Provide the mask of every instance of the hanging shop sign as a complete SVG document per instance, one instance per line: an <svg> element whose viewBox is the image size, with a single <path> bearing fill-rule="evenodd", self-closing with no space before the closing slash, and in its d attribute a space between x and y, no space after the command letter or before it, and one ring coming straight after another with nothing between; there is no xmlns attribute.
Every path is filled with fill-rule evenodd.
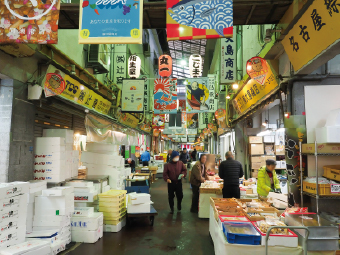
<svg viewBox="0 0 340 255"><path fill-rule="evenodd" d="M154 113L158 114L159 113L177 113L177 79L155 79L154 82Z"/></svg>
<svg viewBox="0 0 340 255"><path fill-rule="evenodd" d="M209 114L206 112L202 113L199 113L199 124L198 128L201 129L202 129L206 128L208 123L209 123Z"/></svg>
<svg viewBox="0 0 340 255"><path fill-rule="evenodd" d="M186 129L187 127L187 114L184 112L181 113L182 124L182 128Z"/></svg>
<svg viewBox="0 0 340 255"><path fill-rule="evenodd" d="M218 137L219 136L221 135L225 132L223 128L218 128L217 133Z"/></svg>
<svg viewBox="0 0 340 255"><path fill-rule="evenodd" d="M197 135L198 131L197 133L197 128L189 128L191 129L187 129L187 135Z"/></svg>
<svg viewBox="0 0 340 255"><path fill-rule="evenodd" d="M137 128L139 120L139 119L134 116L131 114L127 113L123 113L119 107L116 112L116 115L119 122L123 124L133 128Z"/></svg>
<svg viewBox="0 0 340 255"><path fill-rule="evenodd" d="M266 80L263 85L260 84L256 81L251 78L238 94L232 102L234 107L239 115L243 114L253 107L261 102L270 95L278 89L280 88L275 77L271 69L269 68Z"/></svg>
<svg viewBox="0 0 340 255"><path fill-rule="evenodd" d="M162 78L163 77L167 78L171 76L172 72L172 60L171 56L167 55L161 55L158 60L159 74Z"/></svg>
<svg viewBox="0 0 340 255"><path fill-rule="evenodd" d="M80 3L79 38L79 44L115 44L119 43L134 44L142 44L142 30L143 8L143 1L125 0L114 0L110 1L106 0L99 0L89 3L89 0L81 0Z"/></svg>
<svg viewBox="0 0 340 255"><path fill-rule="evenodd" d="M158 129L153 129L153 135L154 137L158 137L160 133L160 130Z"/></svg>
<svg viewBox="0 0 340 255"><path fill-rule="evenodd" d="M142 79L125 79L123 80L122 93L122 112L143 112L144 92L144 80Z"/></svg>
<svg viewBox="0 0 340 255"><path fill-rule="evenodd" d="M127 45L125 44L117 44L115 45L114 46L114 57L113 62L114 62L113 66L114 70L113 69L114 78L114 82L120 90L121 88L122 90L122 83L124 78L127 78L127 67L126 69L127 63Z"/></svg>
<svg viewBox="0 0 340 255"><path fill-rule="evenodd" d="M236 58L237 54L236 41L236 29L234 29L234 34L232 38L222 38L221 41L220 51L221 57L220 79L220 84L225 84L234 83L236 79L237 73L237 67Z"/></svg>
<svg viewBox="0 0 340 255"><path fill-rule="evenodd" d="M152 129L150 125L148 124L141 124L139 127L140 129L148 133L150 133Z"/></svg>
<svg viewBox="0 0 340 255"><path fill-rule="evenodd" d="M208 74L208 80L209 98L209 104L208 102L209 108L209 112L215 112L217 108L218 99L217 98L215 95L215 87L217 86L216 83L216 75L212 74Z"/></svg>
<svg viewBox="0 0 340 255"><path fill-rule="evenodd" d="M192 77L196 78L201 76L202 74L202 59L201 55L197 54L194 54L189 57L189 72L191 76Z"/></svg>
<svg viewBox="0 0 340 255"><path fill-rule="evenodd" d="M208 39L224 37L233 37L233 1L229 0L194 1L178 0L167 0L167 40L175 40Z"/></svg>
<svg viewBox="0 0 340 255"><path fill-rule="evenodd" d="M199 122L198 113L189 113L191 114L187 114L187 128L190 129L197 129L199 124Z"/></svg>
<svg viewBox="0 0 340 255"><path fill-rule="evenodd" d="M260 84L263 85L266 80L267 75L269 70L269 68L268 64L266 60L260 57L254 57L248 60L246 65L247 73L250 77L250 78L255 80L256 81Z"/></svg>
<svg viewBox="0 0 340 255"><path fill-rule="evenodd" d="M318 58L323 52L328 51L328 58L318 62L313 70L310 70L310 73L323 64L338 54L338 51L334 50L332 52L331 47L340 41L339 29L340 31L340 24L339 20L340 16L340 2L337 0L326 0L324 1L315 1L311 4L292 29L288 33L283 40L282 43L287 54L296 72L309 64L313 64L312 60Z"/></svg>
<svg viewBox="0 0 340 255"><path fill-rule="evenodd" d="M224 109L218 109L215 113L215 117L217 121L219 127L222 128L226 128L227 126L225 121L226 117L226 110Z"/></svg>
<svg viewBox="0 0 340 255"><path fill-rule="evenodd" d="M4 0L0 2L0 43L17 43L40 44L58 44L58 27L60 4L60 0L54 0L46 2L34 0L28 1L18 1Z"/></svg>
<svg viewBox="0 0 340 255"><path fill-rule="evenodd" d="M65 90L65 86L66 86L64 78L65 74L56 68L52 65L50 65L47 70L46 78L44 83L44 87L45 97L47 97L59 95Z"/></svg>
<svg viewBox="0 0 340 255"><path fill-rule="evenodd" d="M181 112L186 112L186 100L184 100L180 99L179 101L178 99L179 109Z"/></svg>
<svg viewBox="0 0 340 255"><path fill-rule="evenodd" d="M152 128L155 129L164 129L165 119L165 118L164 114L153 114L152 124Z"/></svg>
<svg viewBox="0 0 340 255"><path fill-rule="evenodd" d="M90 89L68 75L64 73L60 70L51 65L48 68L47 73L42 82L43 86L48 82L48 78L53 76L53 73L63 77L65 85L65 88L59 96L68 100L72 101L72 102L87 108L98 112L103 114L107 114L111 107L111 102L101 96L94 91ZM58 89L57 84L58 79L56 78L50 85L54 87Z"/></svg>
<svg viewBox="0 0 340 255"><path fill-rule="evenodd" d="M140 75L141 63L141 59L136 55L131 55L128 60L128 73L131 79L132 78L138 78Z"/></svg>
<svg viewBox="0 0 340 255"><path fill-rule="evenodd" d="M150 80L149 79L149 75L144 75L141 77L144 81L144 97L143 106L144 112L145 114L149 112L149 84Z"/></svg>
<svg viewBox="0 0 340 255"><path fill-rule="evenodd" d="M137 146L135 148L135 155L138 159L140 156L140 148L141 147Z"/></svg>

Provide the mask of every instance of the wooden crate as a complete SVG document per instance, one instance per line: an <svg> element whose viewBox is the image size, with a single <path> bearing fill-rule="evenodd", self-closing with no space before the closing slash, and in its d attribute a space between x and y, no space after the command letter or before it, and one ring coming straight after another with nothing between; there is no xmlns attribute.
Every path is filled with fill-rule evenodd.
<svg viewBox="0 0 340 255"><path fill-rule="evenodd" d="M340 196L340 194L335 193L331 193L331 191L330 184L319 184L319 195L322 196ZM304 181L303 184L303 191L313 194L317 194L316 189L316 183L311 183Z"/></svg>

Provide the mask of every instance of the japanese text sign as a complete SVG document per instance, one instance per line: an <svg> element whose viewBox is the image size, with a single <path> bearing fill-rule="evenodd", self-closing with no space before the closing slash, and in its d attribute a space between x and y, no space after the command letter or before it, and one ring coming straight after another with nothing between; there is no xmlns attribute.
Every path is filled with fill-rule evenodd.
<svg viewBox="0 0 340 255"><path fill-rule="evenodd" d="M268 70L269 68L266 60L260 57L254 57L247 61L246 70L247 68L247 73L251 78L255 80L262 85L263 85L266 79L268 72Z"/></svg>
<svg viewBox="0 0 340 255"><path fill-rule="evenodd" d="M127 0L98 0L90 3L90 0L81 0L80 3L79 39L79 43L84 44L113 44L117 43L142 44L142 27L143 1Z"/></svg>
<svg viewBox="0 0 340 255"><path fill-rule="evenodd" d="M203 0L199 1L187 0L167 0L167 40L180 40L203 39L211 39L225 37L232 37L233 31L233 0L213 0L207 1Z"/></svg>
<svg viewBox="0 0 340 255"><path fill-rule="evenodd" d="M0 43L18 43L41 44L58 44L58 28L60 4L60 0L24 0L20 1L2 0L0 3Z"/></svg>
<svg viewBox="0 0 340 255"><path fill-rule="evenodd" d="M136 128L138 125L139 119L132 115L133 114L127 113L122 113L121 109L118 108L116 114L117 118L119 122L133 128Z"/></svg>
<svg viewBox="0 0 340 255"><path fill-rule="evenodd" d="M122 112L143 112L144 92L144 83L145 83L143 79L125 79L123 80L122 93Z"/></svg>
<svg viewBox="0 0 340 255"><path fill-rule="evenodd" d="M172 72L172 60L171 56L167 55L161 55L158 60L159 71L159 75L166 78L170 76L171 76Z"/></svg>
<svg viewBox="0 0 340 255"><path fill-rule="evenodd" d="M50 65L47 70L46 79L44 83L44 87L45 97L47 97L59 95L64 91L65 87L65 79L64 81L65 74L56 68L54 66Z"/></svg>
<svg viewBox="0 0 340 255"><path fill-rule="evenodd" d="M153 114L152 124L152 128L155 129L164 129L165 119L165 118L164 114Z"/></svg>
<svg viewBox="0 0 340 255"><path fill-rule="evenodd" d="M283 39L282 43L294 68L297 72L329 47L339 40L340 36L339 32L340 30L340 0L322 0L318 1L314 1L308 8L295 25ZM335 51L334 56L337 54ZM320 63L321 66L324 63Z"/></svg>
<svg viewBox="0 0 340 255"><path fill-rule="evenodd" d="M141 59L136 55L132 55L129 57L128 64L128 73L131 79L132 78L138 78L140 75L141 63Z"/></svg>
<svg viewBox="0 0 340 255"><path fill-rule="evenodd" d="M147 113L148 113L149 109L149 84L150 80L149 79L149 75L144 75L141 77L144 81L144 100L143 104L144 112Z"/></svg>
<svg viewBox="0 0 340 255"><path fill-rule="evenodd" d="M127 45L125 44L118 44L114 45L114 60L113 58L114 66L114 82L117 86L118 88L122 89L122 82L124 78L127 78L127 68L126 70L127 62L127 52L126 54L127 49Z"/></svg>
<svg viewBox="0 0 340 255"><path fill-rule="evenodd" d="M189 61L189 72L192 77L200 77L202 73L202 57L198 54L194 54L190 56Z"/></svg>
<svg viewBox="0 0 340 255"><path fill-rule="evenodd" d="M177 113L177 79L155 79L154 82L154 113Z"/></svg>
<svg viewBox="0 0 340 255"><path fill-rule="evenodd" d="M233 38L224 38L220 39L221 41L221 58L220 83L222 84L226 84L235 82L237 73L237 66L236 59L237 55L236 40L236 31L235 29Z"/></svg>

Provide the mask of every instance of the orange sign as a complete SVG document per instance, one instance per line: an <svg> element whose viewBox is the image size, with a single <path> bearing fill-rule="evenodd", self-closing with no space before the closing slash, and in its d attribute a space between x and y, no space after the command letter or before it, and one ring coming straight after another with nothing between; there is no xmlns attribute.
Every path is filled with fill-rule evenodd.
<svg viewBox="0 0 340 255"><path fill-rule="evenodd" d="M65 83L64 76L65 76L61 71L54 67L55 66L50 65L47 71L46 78L44 85L45 96L48 97L57 95L61 95L62 93L65 89Z"/></svg>
<svg viewBox="0 0 340 255"><path fill-rule="evenodd" d="M251 78L255 80L262 85L265 83L266 79L269 69L268 64L266 60L260 57L254 57L247 61L247 73Z"/></svg>
<svg viewBox="0 0 340 255"><path fill-rule="evenodd" d="M217 111L216 109L215 116L218 121L223 121L225 118L226 114L226 110L224 109L218 109Z"/></svg>
<svg viewBox="0 0 340 255"><path fill-rule="evenodd" d="M162 77L169 77L172 73L172 60L171 56L167 55L161 55L159 58L158 62L159 70L159 75Z"/></svg>

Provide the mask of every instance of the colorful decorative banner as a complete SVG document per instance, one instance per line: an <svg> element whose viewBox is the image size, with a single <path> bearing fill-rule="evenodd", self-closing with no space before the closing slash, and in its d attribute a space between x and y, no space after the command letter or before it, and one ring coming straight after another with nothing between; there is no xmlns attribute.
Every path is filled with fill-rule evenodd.
<svg viewBox="0 0 340 255"><path fill-rule="evenodd" d="M229 0L211 0L201 1L185 0L181 1L177 0L167 0L167 40L180 40L203 39L208 39L224 37L232 37L233 33L233 1Z"/></svg>
<svg viewBox="0 0 340 255"><path fill-rule="evenodd" d="M138 159L140 156L140 148L141 147L137 146L135 148L135 155Z"/></svg>
<svg viewBox="0 0 340 255"><path fill-rule="evenodd" d="M143 79L125 79L123 80L122 93L122 112L143 112L144 92L144 83L145 83Z"/></svg>
<svg viewBox="0 0 340 255"><path fill-rule="evenodd" d="M220 127L222 128L226 128L227 127L225 119L226 119L226 110L222 109L218 109L215 113L215 117L219 126Z"/></svg>
<svg viewBox="0 0 340 255"><path fill-rule="evenodd" d="M65 74L56 68L54 66L50 65L47 70L46 79L44 83L44 87L45 97L47 97L59 95L65 90L65 79L64 81Z"/></svg>
<svg viewBox="0 0 340 255"><path fill-rule="evenodd" d="M60 4L60 0L49 0L45 1L41 0L21 1L2 0L0 3L0 43L16 43L39 44L58 44L58 27Z"/></svg>
<svg viewBox="0 0 340 255"><path fill-rule="evenodd" d="M140 129L148 133L150 133L152 129L150 125L148 124L141 124L139 127Z"/></svg>
<svg viewBox="0 0 340 255"><path fill-rule="evenodd" d="M186 112L186 100L181 100L183 99L179 100L178 99L179 106L179 110L182 112Z"/></svg>
<svg viewBox="0 0 340 255"><path fill-rule="evenodd" d="M268 64L266 60L260 57L253 57L247 61L246 70L247 68L247 73L251 78L255 80L262 85L263 85L266 79L269 69L269 68Z"/></svg>
<svg viewBox="0 0 340 255"><path fill-rule="evenodd" d="M83 85L76 80L65 74L60 70L51 65L50 64L48 71L54 69L54 73L56 72L62 77L64 77L65 84L66 86L62 93L58 96L60 96L73 102L89 109L94 110L98 112L103 114L107 114L111 107L111 102L101 96L94 91ZM47 74L43 80L41 84L45 84L49 73L47 71Z"/></svg>
<svg viewBox="0 0 340 255"><path fill-rule="evenodd" d="M202 112L211 111L209 108L211 102L210 100L211 98L214 105L214 97L210 98L209 91L209 79L205 77L203 78L197 78L187 79L185 80L186 86L186 112L189 113L195 113Z"/></svg>
<svg viewBox="0 0 340 255"><path fill-rule="evenodd" d="M154 113L158 114L159 113L177 113L177 79L155 79L154 84Z"/></svg>
<svg viewBox="0 0 340 255"><path fill-rule="evenodd" d="M236 28L233 33L234 33L233 38L225 38L227 39L222 38L221 41L221 60L220 79L220 83L223 84L227 84L235 82L237 74L237 67L236 58L237 54L236 41Z"/></svg>
<svg viewBox="0 0 340 255"><path fill-rule="evenodd" d="M124 78L127 78L127 52L126 54L127 49L127 45L125 44L117 44L115 45L114 46L114 56L113 63L114 61L113 70L114 78L114 82L120 90L121 88L122 90L122 83Z"/></svg>
<svg viewBox="0 0 340 255"><path fill-rule="evenodd" d="M184 112L181 113L182 121L182 128L186 129L187 127L187 114Z"/></svg>
<svg viewBox="0 0 340 255"><path fill-rule="evenodd" d="M187 114L187 129L197 129L199 125L199 118L198 113L190 113L192 114Z"/></svg>
<svg viewBox="0 0 340 255"><path fill-rule="evenodd" d="M119 108L118 107L116 114L117 117L119 122L133 128L137 128L139 120L139 119L135 117L131 114L127 113L122 113L121 109Z"/></svg>
<svg viewBox="0 0 340 255"><path fill-rule="evenodd" d="M165 119L165 118L164 114L153 114L152 127L154 129L164 129Z"/></svg>
<svg viewBox="0 0 340 255"><path fill-rule="evenodd" d="M79 44L115 44L119 43L132 44L142 44L142 37L143 5L143 1L127 0L114 0L110 1L104 0L98 0L90 3L89 0L81 0L79 5L83 8L80 8L79 35Z"/></svg>

